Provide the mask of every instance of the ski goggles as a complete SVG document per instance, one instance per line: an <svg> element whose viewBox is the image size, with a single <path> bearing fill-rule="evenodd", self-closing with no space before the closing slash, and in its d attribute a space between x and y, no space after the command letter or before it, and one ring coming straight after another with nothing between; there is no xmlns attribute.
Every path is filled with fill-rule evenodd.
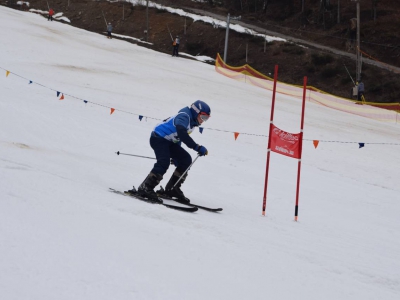
<svg viewBox="0 0 400 300"><path fill-rule="evenodd" d="M207 121L209 119L210 115L204 112L200 112L199 115L202 121Z"/></svg>

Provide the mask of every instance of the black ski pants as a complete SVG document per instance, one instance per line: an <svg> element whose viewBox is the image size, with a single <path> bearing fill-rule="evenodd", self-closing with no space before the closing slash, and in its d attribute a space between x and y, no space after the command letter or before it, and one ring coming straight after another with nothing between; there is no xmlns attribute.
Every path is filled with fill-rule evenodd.
<svg viewBox="0 0 400 300"><path fill-rule="evenodd" d="M150 144L154 151L156 156L157 161L154 166L151 172L155 174L159 174L163 176L167 171L169 167L171 159L172 158L176 166L179 173L185 172L192 162L192 159L190 155L180 144L169 141L159 136L153 131L150 138Z"/></svg>
<svg viewBox="0 0 400 300"><path fill-rule="evenodd" d="M179 44L178 44L174 46L173 47L173 55L171 56L179 56Z"/></svg>

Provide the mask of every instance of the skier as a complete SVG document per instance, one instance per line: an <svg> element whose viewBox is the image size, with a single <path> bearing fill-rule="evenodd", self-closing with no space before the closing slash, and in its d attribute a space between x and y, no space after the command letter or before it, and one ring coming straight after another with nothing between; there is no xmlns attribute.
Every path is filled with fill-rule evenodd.
<svg viewBox="0 0 400 300"><path fill-rule="evenodd" d="M49 10L48 17L48 21L53 21L54 10L51 8Z"/></svg>
<svg viewBox="0 0 400 300"><path fill-rule="evenodd" d="M192 159L189 153L180 145L182 141L187 147L197 151L200 156L208 155L207 148L198 144L189 136L193 129L209 119L211 111L210 107L203 101L197 100L189 107L182 108L176 115L168 118L156 126L151 134L150 140L150 144L154 151L157 161L151 171L143 182L139 187L137 191L139 195L155 202L160 202L154 189L160 182L167 171L172 160L176 168L172 176L166 186L164 192L166 196L179 198L177 199L181 201L189 202L179 187L185 182L188 173L185 172L192 163ZM135 194L137 190L133 189L126 192L128 193ZM185 175L181 178L184 173Z"/></svg>
<svg viewBox="0 0 400 300"><path fill-rule="evenodd" d="M113 28L111 24L112 23L108 23L107 28L107 35L108 33L107 38L111 39L112 38L111 33Z"/></svg>
<svg viewBox="0 0 400 300"><path fill-rule="evenodd" d="M177 35L174 41L173 42L173 55L171 56L175 56L178 57L179 48L180 40L179 36Z"/></svg>
<svg viewBox="0 0 400 300"><path fill-rule="evenodd" d="M363 101L364 99L364 84L361 79L360 77L360 80L358 84L358 93L357 97L358 101Z"/></svg>

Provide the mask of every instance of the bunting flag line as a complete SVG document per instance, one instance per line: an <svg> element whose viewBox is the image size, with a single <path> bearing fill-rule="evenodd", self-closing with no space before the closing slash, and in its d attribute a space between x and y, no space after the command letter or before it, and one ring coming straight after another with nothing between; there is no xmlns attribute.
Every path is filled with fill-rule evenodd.
<svg viewBox="0 0 400 300"><path fill-rule="evenodd" d="M315 149L319 146L319 142L330 143L338 143L355 144L359 144L359 148L365 147L365 144L378 145L391 145L400 146L400 143L380 142L362 143L351 141L322 140L315 140L303 139L303 141L312 141ZM0 69L6 71L6 78L11 73L16 76L21 78L29 82L29 84L35 84L52 91L56 91L57 97L61 96L60 100L64 100L64 94L52 88L42 84L33 81L20 75L13 73L8 70L4 68L0 67ZM265 138L269 138L267 135L251 133L241 132L235 132L227 130L223 130L215 128L207 128L210 130L218 131L228 133L234 133L234 137L236 141L239 135L240 134ZM73 95L65 94L75 99L82 100L86 104L90 102L91 104L111 109L110 115L116 110L108 106L86 100L82 99ZM145 117L147 123L147 118L154 120L160 121L161 119L140 115L132 112L121 110L117 110L120 112L139 116L139 120L142 121L143 117ZM200 133L203 133L204 128L200 127L199 128Z"/></svg>

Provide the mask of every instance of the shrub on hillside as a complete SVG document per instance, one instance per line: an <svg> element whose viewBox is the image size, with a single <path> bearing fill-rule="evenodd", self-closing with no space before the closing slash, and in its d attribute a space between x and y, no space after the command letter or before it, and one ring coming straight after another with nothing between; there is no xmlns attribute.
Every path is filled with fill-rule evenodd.
<svg viewBox="0 0 400 300"><path fill-rule="evenodd" d="M186 42L186 48L188 51L194 53L192 52L197 52L202 51L200 50L204 48L204 44L203 46L202 42Z"/></svg>
<svg viewBox="0 0 400 300"><path fill-rule="evenodd" d="M321 77L324 78L330 78L336 75L337 73L338 75L338 71L336 67L327 67L323 69L321 73Z"/></svg>
<svg viewBox="0 0 400 300"><path fill-rule="evenodd" d="M301 47L297 46L294 44L289 43L285 43L284 45L283 43L283 47L282 51L286 53L298 55L301 55L305 53L303 49Z"/></svg>
<svg viewBox="0 0 400 300"><path fill-rule="evenodd" d="M323 65L328 64L334 61L334 57L328 54L312 54L311 58L313 63L313 64L318 65Z"/></svg>

